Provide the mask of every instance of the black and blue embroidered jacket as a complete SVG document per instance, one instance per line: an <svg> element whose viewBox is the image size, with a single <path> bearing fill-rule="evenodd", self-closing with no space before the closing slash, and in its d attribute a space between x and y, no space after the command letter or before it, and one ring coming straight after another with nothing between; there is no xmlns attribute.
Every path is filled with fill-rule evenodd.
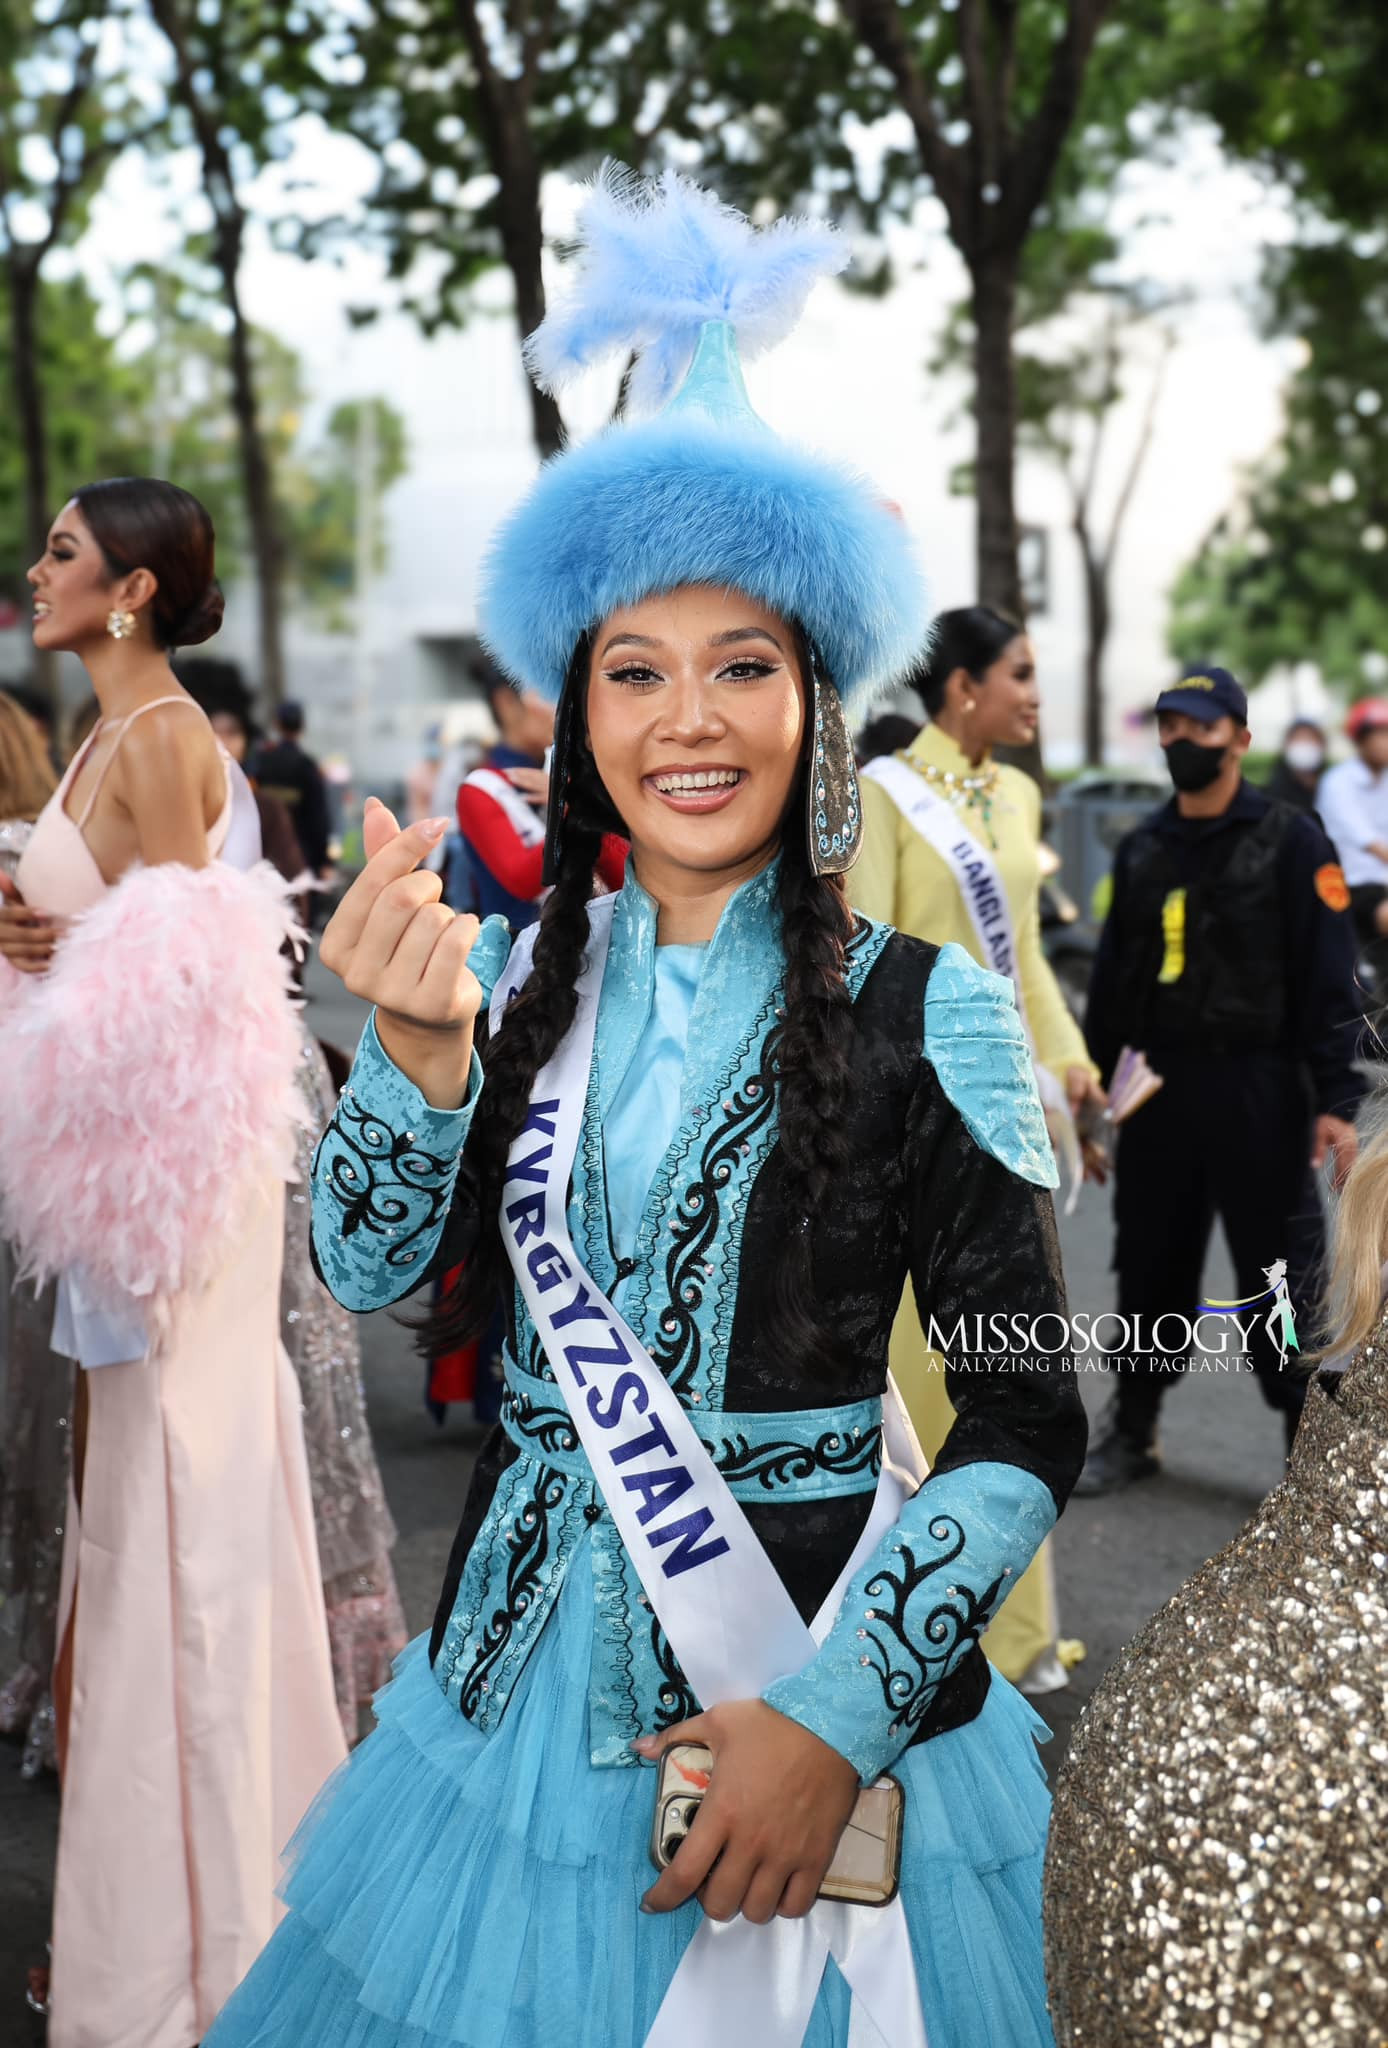
<svg viewBox="0 0 1388 2048"><path fill-rule="evenodd" d="M575 1249L675 1389L807 1622L836 1583L866 1521L878 1475L889 1335L909 1271L920 1311L948 1330L962 1317L1065 1312L1050 1192L1056 1171L1010 986L952 945L939 949L859 919L847 966L855 1015L853 1157L810 1227L818 1317L837 1337L838 1372L826 1385L778 1346L770 1285L779 1243L792 1227L777 1133L776 1038L785 967L772 869L748 882L729 903L705 959L689 1027L677 1128L647 1197L634 1254L618 1263L606 1194L603 1129L651 1014L656 908L630 875L616 907L568 1215ZM908 1745L976 1715L990 1680L978 1637L1054 1521L1084 1458L1085 1420L1073 1374L1041 1359L1012 1360L1005 1370L946 1369L957 1419L933 1471L849 1589L831 1632L807 1670L780 1680L765 1697L838 1748L869 1780ZM590 1747L596 1765L632 1765L631 1740L696 1713L697 1703L616 1535L518 1290L510 1306L503 1418L482 1452L449 1565L430 1648L436 1678L463 1714L483 1730L496 1726L571 1570L592 1572L599 1620L590 1673ZM465 1151L481 1070L461 1111L436 1112L391 1064L370 1027L314 1166L314 1241L321 1273L341 1303L363 1311L398 1299L465 1250L478 1224ZM508 957L510 934L495 920L484 926L472 959L487 994Z"/></svg>

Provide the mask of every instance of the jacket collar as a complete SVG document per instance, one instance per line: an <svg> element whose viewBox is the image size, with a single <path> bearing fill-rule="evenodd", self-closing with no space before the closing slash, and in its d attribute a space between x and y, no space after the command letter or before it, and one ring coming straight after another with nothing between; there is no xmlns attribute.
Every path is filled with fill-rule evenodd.
<svg viewBox="0 0 1388 2048"><path fill-rule="evenodd" d="M705 1108L751 1019L759 1014L784 978L784 953L778 895L779 857L739 887L725 907L705 954L690 1024L682 1089L682 1115ZM625 1076L651 1012L655 987L657 905L637 880L630 860L615 910L599 1014L599 1110L605 1118Z"/></svg>
<svg viewBox="0 0 1388 2048"><path fill-rule="evenodd" d="M917 769L930 766L962 776L973 776L986 772L992 757L987 755L977 764L972 762L957 743L937 725L932 722L924 725L905 751L905 760Z"/></svg>
<svg viewBox="0 0 1388 2048"><path fill-rule="evenodd" d="M1207 836L1232 823L1250 822L1262 818L1270 807L1270 800L1265 793L1241 778L1233 799L1225 811L1210 819L1187 819L1180 815L1175 794L1155 813L1152 823L1155 829L1165 835L1186 838Z"/></svg>

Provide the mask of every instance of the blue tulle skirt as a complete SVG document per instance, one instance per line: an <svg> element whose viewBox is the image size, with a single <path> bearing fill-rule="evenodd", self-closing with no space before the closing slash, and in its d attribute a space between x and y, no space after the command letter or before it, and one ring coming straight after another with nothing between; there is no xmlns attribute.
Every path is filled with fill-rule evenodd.
<svg viewBox="0 0 1388 2048"><path fill-rule="evenodd" d="M376 1699L377 1728L325 1787L289 1847L285 1919L206 2039L205 2048L561 2048L640 2048L700 1915L696 1901L668 1916L641 1915L638 1902L655 1877L647 1853L655 1784L653 1769L593 1769L588 1760L587 1685L594 1616L587 1559L580 1553L498 1731L486 1738L465 1722L436 1686L420 1638L400 1656L393 1683ZM1049 1798L1034 1745L1047 1731L1020 1695L996 1675L976 1721L907 1752L896 1768L907 1790L902 1888L930 2048L1053 2048L1041 1966L1040 1887ZM829 1963L804 2048L844 2048L848 2038L850 1993Z"/></svg>

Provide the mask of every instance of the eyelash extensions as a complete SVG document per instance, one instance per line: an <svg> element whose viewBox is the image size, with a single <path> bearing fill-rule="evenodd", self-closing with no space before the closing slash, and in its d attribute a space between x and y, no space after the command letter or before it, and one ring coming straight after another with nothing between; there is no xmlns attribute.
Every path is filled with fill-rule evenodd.
<svg viewBox="0 0 1388 2048"><path fill-rule="evenodd" d="M603 670L604 679L630 687L640 688L665 680L657 671L644 664L629 664L620 668ZM776 664L763 662L755 658L743 658L719 671L716 680L723 681L757 681L775 672Z"/></svg>

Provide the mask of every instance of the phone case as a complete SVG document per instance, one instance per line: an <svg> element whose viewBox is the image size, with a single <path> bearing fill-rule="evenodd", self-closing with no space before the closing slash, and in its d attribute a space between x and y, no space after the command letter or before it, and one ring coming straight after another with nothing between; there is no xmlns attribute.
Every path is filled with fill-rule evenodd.
<svg viewBox="0 0 1388 2048"><path fill-rule="evenodd" d="M886 1774L861 1791L818 1895L824 1899L872 1905L888 1905L898 1891L905 1791L898 1780ZM659 1763L650 1855L657 1868L664 1869L677 1853L711 1784L713 1765L711 1752L700 1744L676 1744L665 1752Z"/></svg>

